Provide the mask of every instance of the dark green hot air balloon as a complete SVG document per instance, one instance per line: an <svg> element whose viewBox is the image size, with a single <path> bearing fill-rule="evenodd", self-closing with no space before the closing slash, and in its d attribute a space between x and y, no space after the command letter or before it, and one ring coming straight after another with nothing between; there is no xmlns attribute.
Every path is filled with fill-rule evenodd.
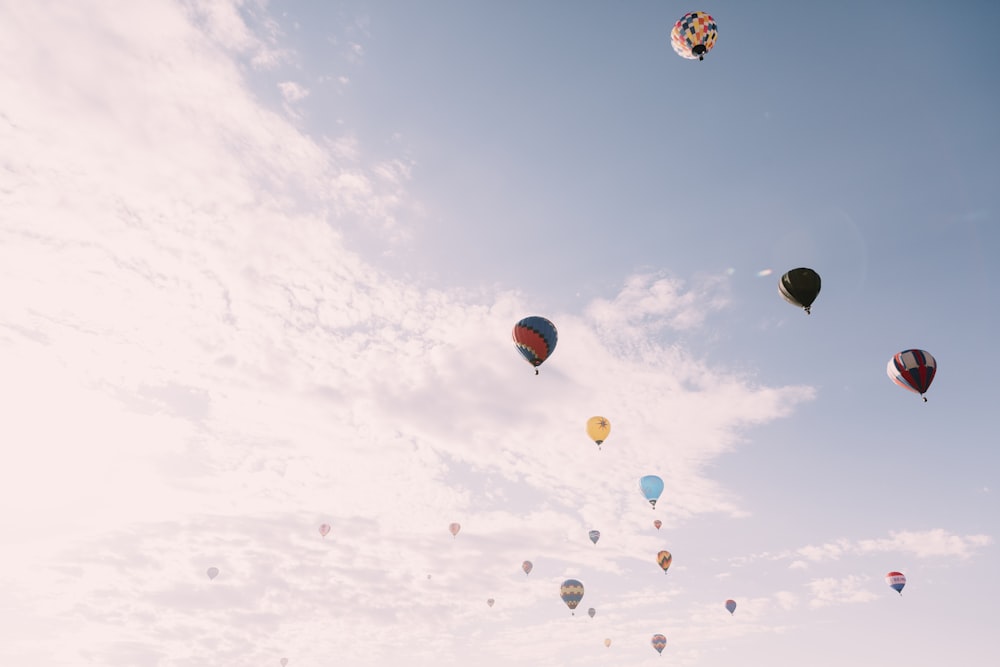
<svg viewBox="0 0 1000 667"><path fill-rule="evenodd" d="M809 314L811 305L819 294L821 287L821 280L819 275L810 268L796 268L784 274L779 281L779 292L786 301L796 306L801 307Z"/></svg>

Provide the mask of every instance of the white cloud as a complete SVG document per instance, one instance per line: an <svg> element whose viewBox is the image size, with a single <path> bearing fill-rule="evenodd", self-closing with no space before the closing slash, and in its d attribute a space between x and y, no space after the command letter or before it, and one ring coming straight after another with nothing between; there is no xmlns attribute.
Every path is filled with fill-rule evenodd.
<svg viewBox="0 0 1000 667"><path fill-rule="evenodd" d="M345 664L467 664L485 644L523 653L568 627L555 592L562 577L590 572L587 601L600 601L612 620L621 608L663 603L663 586L620 597L606 582L634 571L655 574L656 536L614 527L649 524L653 514L636 489L638 474L657 471L667 482L665 527L706 511L738 514L735 501L704 473L707 463L739 442L743 428L786 415L809 389L758 387L642 336L666 326L689 330L701 324L703 302L723 306L712 285L692 289L666 278L633 276L614 300L593 304L584 315L555 312L562 338L537 378L510 345L510 326L525 310L518 294L427 290L379 272L342 245L337 225L395 225L394 211L413 205L407 192L411 163L398 158L367 166L359 142L349 137L316 142L249 95L232 53L271 53L268 40L247 28L235 4L217 2L181 7L169 3L83 10L17 3L0 14L0 54L15 70L0 79L0 130L7 152L0 199L6 219L0 230L0 355L3 442L17 445L0 471L5 591L20 613L2 617L14 640L0 647L0 655L33 664L246 664L295 651L296 665L335 655ZM485 618L503 619L515 609L545 617L517 644L477 635ZM599 410L616 426L602 453L586 440L582 423ZM626 356L607 335L607 322L624 313L640 353ZM562 664L550 645L533 664ZM604 532L598 548L585 539L593 525ZM518 570L524 557L536 561L530 579ZM457 540L446 534L451 520L464 524ZM334 525L326 540L315 531L321 521ZM222 570L215 582L203 574L210 564ZM641 633L636 621L621 620L626 632Z"/></svg>
<svg viewBox="0 0 1000 667"><path fill-rule="evenodd" d="M849 604L869 602L879 597L873 592L865 579L855 576L849 576L844 578L825 578L813 580L808 583L808 587L812 593L813 597L809 604L814 608L823 607L838 604Z"/></svg>
<svg viewBox="0 0 1000 667"><path fill-rule="evenodd" d="M300 101L308 96L310 91L303 86L295 82L288 81L278 83L279 88L285 101L291 104Z"/></svg>

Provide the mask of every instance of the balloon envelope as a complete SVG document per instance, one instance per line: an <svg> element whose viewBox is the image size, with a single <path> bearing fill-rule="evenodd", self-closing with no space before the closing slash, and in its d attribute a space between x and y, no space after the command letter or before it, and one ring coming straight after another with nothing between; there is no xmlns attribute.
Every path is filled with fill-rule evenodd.
<svg viewBox="0 0 1000 667"><path fill-rule="evenodd" d="M570 610L574 610L582 599L584 592L583 584L579 581L574 579L567 579L560 585L560 597Z"/></svg>
<svg viewBox="0 0 1000 667"><path fill-rule="evenodd" d="M525 359L533 366L538 367L550 356L556 347L558 335L555 325L544 317L530 316L519 321L513 328L512 336L516 347Z"/></svg>
<svg viewBox="0 0 1000 667"><path fill-rule="evenodd" d="M648 475L640 478L640 489L645 497L655 510L656 502L662 493L664 486L663 480L659 477L655 475Z"/></svg>
<svg viewBox="0 0 1000 667"><path fill-rule="evenodd" d="M522 568L526 575L530 574L531 570L533 569L533 565L531 561L525 560L522 564Z"/></svg>
<svg viewBox="0 0 1000 667"><path fill-rule="evenodd" d="M288 664L288 660L287 658L283 658L280 660L280 664L284 667Z"/></svg>
<svg viewBox="0 0 1000 667"><path fill-rule="evenodd" d="M791 270L783 275L779 281L779 292L786 301L803 309L809 315L811 306L821 290L821 280L819 275L811 269L803 267Z"/></svg>
<svg viewBox="0 0 1000 667"><path fill-rule="evenodd" d="M732 614L734 613L736 606L736 601L730 599L725 602L725 606L728 611Z"/></svg>
<svg viewBox="0 0 1000 667"><path fill-rule="evenodd" d="M589 419L587 423L587 433L595 442L599 447L610 434L610 423L606 418L599 416L594 416Z"/></svg>
<svg viewBox="0 0 1000 667"><path fill-rule="evenodd" d="M449 526L449 530L453 536L457 536L458 532L460 531L461 527L459 523L451 523Z"/></svg>
<svg viewBox="0 0 1000 667"><path fill-rule="evenodd" d="M492 598L487 599L487 601L488 607L493 607L495 602L496 601Z"/></svg>
<svg viewBox="0 0 1000 667"><path fill-rule="evenodd" d="M597 530L589 530L589 536L590 540L595 544L597 543L600 538L601 533Z"/></svg>
<svg viewBox="0 0 1000 667"><path fill-rule="evenodd" d="M330 524L324 524L319 525L319 530L320 534L324 537L330 532L331 528Z"/></svg>
<svg viewBox="0 0 1000 667"><path fill-rule="evenodd" d="M611 643L611 639L610 638L606 638L604 641L604 643L606 647L610 647Z"/></svg>
<svg viewBox="0 0 1000 667"><path fill-rule="evenodd" d="M207 570L207 574L210 579L211 580L217 577L220 571L217 567L209 567Z"/></svg>
<svg viewBox="0 0 1000 667"><path fill-rule="evenodd" d="M596 614L596 609L594 608L589 608L588 610L588 614L592 619Z"/></svg>
<svg viewBox="0 0 1000 667"><path fill-rule="evenodd" d="M657 562L663 570L666 574L672 562L672 555L669 551L663 550L657 553Z"/></svg>
<svg viewBox="0 0 1000 667"><path fill-rule="evenodd" d="M652 647L657 650L657 652L662 654L662 650L666 647L666 639L664 635L660 634L654 634L651 640Z"/></svg>
<svg viewBox="0 0 1000 667"><path fill-rule="evenodd" d="M885 578L888 585L894 590L901 595L901 592L906 583L906 577L900 572L893 571L888 573Z"/></svg>
<svg viewBox="0 0 1000 667"><path fill-rule="evenodd" d="M704 56L713 48L717 38L717 26L715 20L709 15L703 12L690 12L677 21L671 32L671 45L675 52L683 58L703 60Z"/></svg>
<svg viewBox="0 0 1000 667"><path fill-rule="evenodd" d="M653 523L654 527L659 530L662 525L662 523L659 519L655 519Z"/></svg>
<svg viewBox="0 0 1000 667"><path fill-rule="evenodd" d="M895 354L889 361L887 367L887 374L892 381L899 386L922 396L929 388L936 374L936 359L928 352L917 349L909 349Z"/></svg>

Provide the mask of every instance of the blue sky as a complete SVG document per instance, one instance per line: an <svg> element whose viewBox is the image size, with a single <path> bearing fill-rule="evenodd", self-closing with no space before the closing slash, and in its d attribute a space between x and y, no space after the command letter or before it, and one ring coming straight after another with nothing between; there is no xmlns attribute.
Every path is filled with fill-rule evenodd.
<svg viewBox="0 0 1000 667"><path fill-rule="evenodd" d="M0 4L0 365L1 437L8 460L0 469L3 658L48 665L350 665L656 665L885 665L991 664L998 654L990 638L998 516L993 384L986 364L1000 310L995 291L1000 169L999 7L983 2L718 3L697 7L661 2L148 2ZM915 346L934 353L940 368L927 403L891 384L883 369L892 353ZM510 344L512 323L536 313L559 327L559 345L536 377ZM673 21L697 8L718 20L718 44L702 63L678 58L668 43ZM809 317L780 299L777 278L798 265L817 269L824 285ZM636 490L643 474L661 474L667 487L655 512ZM587 589L576 617L557 598L564 578L581 579ZM586 438L585 421L604 414L613 430L601 452ZM891 569L909 577L901 598L882 579ZM666 578L654 562L660 548L675 554ZM656 632L669 640L661 659L648 643Z"/></svg>

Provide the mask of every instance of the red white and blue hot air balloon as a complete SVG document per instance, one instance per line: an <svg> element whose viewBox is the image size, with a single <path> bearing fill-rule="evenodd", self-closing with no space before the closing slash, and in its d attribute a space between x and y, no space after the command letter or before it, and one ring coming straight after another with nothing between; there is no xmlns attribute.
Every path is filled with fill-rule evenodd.
<svg viewBox="0 0 1000 667"><path fill-rule="evenodd" d="M901 592L906 583L906 576L900 572L893 571L888 573L885 578L887 584L894 590L901 595Z"/></svg>
<svg viewBox="0 0 1000 667"><path fill-rule="evenodd" d="M936 360L928 351L916 349L908 349L894 355L889 361L887 367L887 374L892 381L899 386L922 396L929 388L936 374Z"/></svg>

